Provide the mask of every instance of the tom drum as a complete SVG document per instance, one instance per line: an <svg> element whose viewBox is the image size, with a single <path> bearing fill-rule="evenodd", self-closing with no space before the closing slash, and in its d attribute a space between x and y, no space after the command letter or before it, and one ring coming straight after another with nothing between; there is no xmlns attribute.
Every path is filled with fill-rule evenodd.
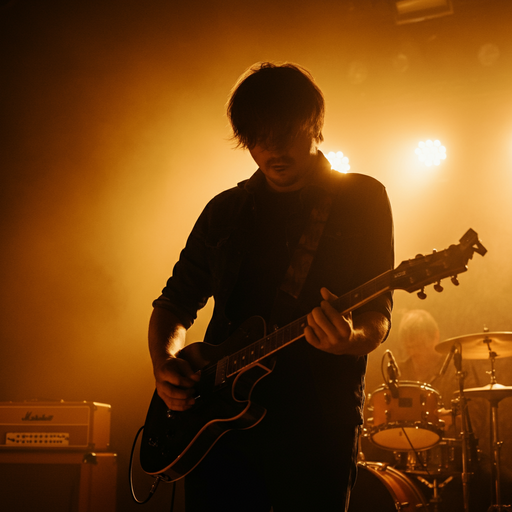
<svg viewBox="0 0 512 512"><path fill-rule="evenodd" d="M369 412L373 413L373 417L368 419L369 430L371 441L381 448L397 451L422 450L435 446L442 438L444 422L439 419L438 413L440 398L439 394L432 386L412 381L400 381L395 397L388 387L383 385L375 390L369 397Z"/></svg>

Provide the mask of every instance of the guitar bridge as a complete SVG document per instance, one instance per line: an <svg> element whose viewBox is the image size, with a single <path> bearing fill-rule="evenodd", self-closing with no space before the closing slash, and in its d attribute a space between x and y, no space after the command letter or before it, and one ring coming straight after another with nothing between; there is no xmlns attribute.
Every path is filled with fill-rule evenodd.
<svg viewBox="0 0 512 512"><path fill-rule="evenodd" d="M229 356L227 356L217 362L216 366L215 385L216 386L223 384L226 380L227 371L227 367L229 359Z"/></svg>

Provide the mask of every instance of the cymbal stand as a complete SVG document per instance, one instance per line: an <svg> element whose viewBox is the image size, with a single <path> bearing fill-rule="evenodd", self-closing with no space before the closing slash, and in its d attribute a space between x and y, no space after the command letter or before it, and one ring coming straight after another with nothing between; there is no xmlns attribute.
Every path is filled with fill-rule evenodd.
<svg viewBox="0 0 512 512"><path fill-rule="evenodd" d="M471 434L468 428L468 418L467 401L463 391L464 391L464 384L465 374L462 370L462 352L461 345L457 344L453 360L457 371L456 376L459 383L459 401L461 416L462 451L462 476L464 512L469 512L470 497L469 488L470 479L473 474L470 470L469 450L470 446L470 438Z"/></svg>
<svg viewBox="0 0 512 512"><path fill-rule="evenodd" d="M507 510L512 508L508 505L503 505L501 501L501 468L500 453L503 442L499 440L498 404L503 397L493 398L489 398L491 410L490 419L490 446L492 459L491 460L492 501L492 503L487 512ZM497 354L491 348L488 342L489 352L489 357L491 364L491 371L487 372L491 377L491 386L497 384L495 372L495 361Z"/></svg>

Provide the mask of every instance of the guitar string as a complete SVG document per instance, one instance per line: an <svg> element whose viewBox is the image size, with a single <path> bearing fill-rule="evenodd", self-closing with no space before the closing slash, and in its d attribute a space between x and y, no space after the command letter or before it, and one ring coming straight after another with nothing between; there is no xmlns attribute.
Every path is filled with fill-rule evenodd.
<svg viewBox="0 0 512 512"><path fill-rule="evenodd" d="M303 336L304 327L307 323L307 316L303 316L297 320L261 339L228 356L228 366L232 367L245 357L243 353L252 347L256 349L253 352L261 353L255 348L261 344L273 346L279 335L283 334L287 330L292 331L300 325L301 332L280 344L276 343L274 347L262 356L258 356L254 359L243 363L238 367L227 372L227 376L232 376L247 367L263 359L269 355ZM365 301L370 300L374 295L382 293L386 289L378 286L378 282L390 272L383 274L333 301L333 306L345 312L350 311L353 304L355 304L362 295L366 297ZM208 367L203 370L203 374L208 377L216 373L219 361ZM343 303L347 304L340 308Z"/></svg>
<svg viewBox="0 0 512 512"><path fill-rule="evenodd" d="M288 344L303 336L304 326L307 317L305 316L282 328L259 340L228 356L230 366L239 365L239 361L245 358L244 353L253 348L252 352L260 354L263 350L264 354L256 356L256 358L243 363L238 367L230 372L230 376L246 367L259 361ZM217 371L218 362L203 370L204 375L209 376ZM283 335L283 342L276 342L281 334L284 334L287 329L291 332L288 340ZM261 352L257 347L262 344L268 346L272 349L265 353L265 347ZM302 332L293 333L294 328L296 331L298 325Z"/></svg>

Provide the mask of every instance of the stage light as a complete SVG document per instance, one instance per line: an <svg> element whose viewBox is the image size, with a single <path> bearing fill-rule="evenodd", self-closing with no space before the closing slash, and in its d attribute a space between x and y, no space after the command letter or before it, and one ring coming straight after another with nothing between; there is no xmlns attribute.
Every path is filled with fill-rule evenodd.
<svg viewBox="0 0 512 512"><path fill-rule="evenodd" d="M415 152L418 156L419 161L424 163L427 166L440 165L441 161L446 159L446 148L442 146L439 140L431 141L433 140L428 140L424 142L422 141L419 142L418 146L415 150Z"/></svg>
<svg viewBox="0 0 512 512"><path fill-rule="evenodd" d="M402 24L414 22L418 22L451 14L453 14L452 0L395 0L395 20L397 24Z"/></svg>
<svg viewBox="0 0 512 512"><path fill-rule="evenodd" d="M350 170L349 160L348 157L344 156L343 152L339 151L335 152L330 151L326 156L331 165L332 169L345 174Z"/></svg>

